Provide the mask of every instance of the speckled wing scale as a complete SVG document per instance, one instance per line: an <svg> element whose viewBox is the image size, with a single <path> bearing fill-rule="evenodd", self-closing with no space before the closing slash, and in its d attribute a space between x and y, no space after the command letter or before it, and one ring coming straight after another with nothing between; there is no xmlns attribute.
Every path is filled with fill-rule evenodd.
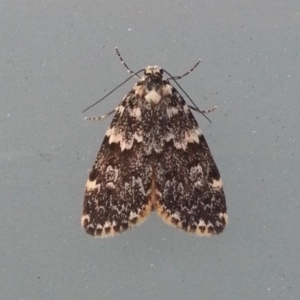
<svg viewBox="0 0 300 300"><path fill-rule="evenodd" d="M124 98L116 109L116 113L106 134L94 165L87 181L83 206L82 225L88 234L101 237L113 236L142 222L153 209L168 223L188 232L206 236L221 233L226 225L227 219L225 198L222 181L220 175L204 137L192 113L182 97L170 83L168 79L163 79L163 70L156 66L148 66L144 71L144 75Z"/></svg>

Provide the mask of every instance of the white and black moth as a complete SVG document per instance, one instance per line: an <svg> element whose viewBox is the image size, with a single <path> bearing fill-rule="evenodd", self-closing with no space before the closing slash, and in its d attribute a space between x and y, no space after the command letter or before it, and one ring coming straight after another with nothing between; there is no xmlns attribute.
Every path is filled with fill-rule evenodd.
<svg viewBox="0 0 300 300"><path fill-rule="evenodd" d="M88 234L101 237L113 236L144 221L150 212L155 209L164 221L188 232L204 236L222 233L227 222L226 205L222 181L218 170L205 139L190 109L181 95L170 83L169 79L180 79L182 75L168 79L163 78L163 69L157 66L149 66L144 69L144 76L138 80L132 89L124 98L115 110L115 115L109 128L106 132L105 137L93 167L87 181L83 206L82 225ZM133 76L137 76L138 72L134 73L130 71L117 51L122 62ZM198 64L183 76L189 74Z"/></svg>

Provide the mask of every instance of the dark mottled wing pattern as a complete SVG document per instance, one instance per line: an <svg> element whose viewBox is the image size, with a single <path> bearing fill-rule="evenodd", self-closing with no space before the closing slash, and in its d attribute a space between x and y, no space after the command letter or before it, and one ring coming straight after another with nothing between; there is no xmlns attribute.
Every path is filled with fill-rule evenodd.
<svg viewBox="0 0 300 300"><path fill-rule="evenodd" d="M117 107L115 116L107 132L87 182L83 208L82 225L90 235L103 237L110 236L123 231L144 220L151 210L151 182L152 170L149 159L142 150L145 144L141 142L145 128L140 116L143 113L145 117L151 106L147 107L147 103L140 103L140 99L135 96L134 89L124 99L121 104Z"/></svg>
<svg viewBox="0 0 300 300"><path fill-rule="evenodd" d="M107 132L88 180L86 186L83 208L82 225L90 235L103 237L110 236L123 231L144 220L151 210L155 208L165 221L186 231L201 235L210 235L222 232L227 222L226 206L222 180L204 137L193 115L182 97L168 81L162 77L162 69L156 66L150 66L145 69L144 77L138 81L116 109L116 114Z"/></svg>
<svg viewBox="0 0 300 300"><path fill-rule="evenodd" d="M217 168L204 137L192 113L179 93L173 88L171 94L166 96L155 108L154 113L155 132L158 132L155 140L160 141L161 149L153 160L153 164L155 169L155 183L157 191L157 210L164 220L184 230L201 235L206 235L217 234L223 231L227 221L225 197L221 178Z"/></svg>

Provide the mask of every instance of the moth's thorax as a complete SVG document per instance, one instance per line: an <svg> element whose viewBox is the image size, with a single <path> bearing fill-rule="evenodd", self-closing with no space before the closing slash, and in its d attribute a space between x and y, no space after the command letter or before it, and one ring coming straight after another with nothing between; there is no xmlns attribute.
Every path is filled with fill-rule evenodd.
<svg viewBox="0 0 300 300"><path fill-rule="evenodd" d="M171 86L167 80L163 78L163 69L157 66L149 66L145 68L143 77L137 84L135 88L135 94L144 98L148 102L152 104L156 104L160 102L163 97L171 93Z"/></svg>

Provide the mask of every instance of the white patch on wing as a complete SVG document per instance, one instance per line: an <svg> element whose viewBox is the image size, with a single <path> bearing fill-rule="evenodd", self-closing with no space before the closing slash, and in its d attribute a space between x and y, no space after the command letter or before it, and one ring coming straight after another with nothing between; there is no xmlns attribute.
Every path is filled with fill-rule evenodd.
<svg viewBox="0 0 300 300"><path fill-rule="evenodd" d="M98 223L96 226L96 229L102 229L104 227L102 225Z"/></svg>
<svg viewBox="0 0 300 300"><path fill-rule="evenodd" d="M165 140L168 142L172 139L174 139L174 134L171 132L167 133L167 135L165 136Z"/></svg>
<svg viewBox="0 0 300 300"><path fill-rule="evenodd" d="M91 182L88 178L86 185L86 189L87 191L91 191L96 189L100 189L100 183L96 184L96 180L92 181Z"/></svg>
<svg viewBox="0 0 300 300"><path fill-rule="evenodd" d="M112 227L112 223L110 221L106 221L103 226L104 230L106 228L111 228Z"/></svg>
<svg viewBox="0 0 300 300"><path fill-rule="evenodd" d="M107 188L110 189L115 189L115 186L113 182L108 182L106 185Z"/></svg>
<svg viewBox="0 0 300 300"><path fill-rule="evenodd" d="M199 227L206 227L206 225L203 219L200 219L199 223L198 224Z"/></svg>
<svg viewBox="0 0 300 300"><path fill-rule="evenodd" d="M195 129L190 131L185 134L186 139L186 143L189 143L194 142L199 143L199 138L202 134L202 130L201 132L200 128L195 128Z"/></svg>
<svg viewBox="0 0 300 300"><path fill-rule="evenodd" d="M120 113L120 117L122 115L125 108L123 105L121 105L117 107L116 110L117 113Z"/></svg>
<svg viewBox="0 0 300 300"><path fill-rule="evenodd" d="M130 211L129 220L131 221L136 218L139 218L139 215L136 213L132 211Z"/></svg>
<svg viewBox="0 0 300 300"><path fill-rule="evenodd" d="M180 217L177 212L175 213L174 213L170 216L176 220L180 221L181 220Z"/></svg>
<svg viewBox="0 0 300 300"><path fill-rule="evenodd" d="M228 222L228 217L227 213L219 213L219 217L222 221L224 218L226 225Z"/></svg>
<svg viewBox="0 0 300 300"><path fill-rule="evenodd" d="M198 180L198 182L197 180L194 184L195 188L199 188L198 189L202 187L203 187L203 183L202 182Z"/></svg>
<svg viewBox="0 0 300 300"><path fill-rule="evenodd" d="M145 97L146 101L156 104L161 100L161 95L154 89L153 89L145 95Z"/></svg>
<svg viewBox="0 0 300 300"><path fill-rule="evenodd" d="M135 95L139 97L137 98L141 98L142 97L144 93L144 89L143 86L141 86L135 85L133 89L135 91Z"/></svg>
<svg viewBox="0 0 300 300"><path fill-rule="evenodd" d="M194 142L199 143L199 138L202 134L202 132L199 127L194 129L185 133L185 137L183 140L175 142L174 135L172 132L167 133L166 137L165 135L165 140L168 142L173 139L174 141L174 145L176 149L181 149L186 150L188 143L192 143Z"/></svg>
<svg viewBox="0 0 300 300"><path fill-rule="evenodd" d="M202 130L201 132L200 128L196 128L192 130L189 130L191 131L185 133L185 137L183 140L176 142L174 142L174 147L175 145L176 149L181 149L186 150L188 144L191 143L195 143L193 142L199 143L199 138L202 134ZM170 134L166 139L167 141L167 138L170 139Z"/></svg>
<svg viewBox="0 0 300 300"><path fill-rule="evenodd" d="M164 96L171 95L172 93L172 86L170 84L167 84L163 85L163 94Z"/></svg>
<svg viewBox="0 0 300 300"><path fill-rule="evenodd" d="M215 190L218 190L222 188L223 187L223 183L221 177L219 180L216 180L214 179L212 184L209 185Z"/></svg>
<svg viewBox="0 0 300 300"><path fill-rule="evenodd" d="M178 109L174 107L170 107L169 109L168 107L166 111L168 116L170 118L174 115L178 114Z"/></svg>
<svg viewBox="0 0 300 300"><path fill-rule="evenodd" d="M155 193L158 197L160 200L162 197L162 193L157 189L156 188Z"/></svg>
<svg viewBox="0 0 300 300"><path fill-rule="evenodd" d="M143 137L141 133L137 132L135 132L132 138L128 140L125 140L124 137L124 133L122 132L117 132L115 127L111 127L113 128L109 128L106 132L106 136L109 137L109 144L116 143L120 143L121 152L122 150L123 152L126 148L128 150L132 148L134 140L138 141L136 142L141 142L143 141Z"/></svg>
<svg viewBox="0 0 300 300"><path fill-rule="evenodd" d="M187 104L186 103L183 107L184 112L187 114L191 111L190 110Z"/></svg>
<svg viewBox="0 0 300 300"><path fill-rule="evenodd" d="M200 219L199 224L198 222L198 227L195 232L197 234L201 236L211 236L212 234L210 230L209 232L209 228L214 228L213 224L210 222L209 221L207 225L203 219Z"/></svg>
<svg viewBox="0 0 300 300"><path fill-rule="evenodd" d="M141 117L141 109L138 107L133 108L130 112L130 116L134 117L138 119L142 118Z"/></svg>

